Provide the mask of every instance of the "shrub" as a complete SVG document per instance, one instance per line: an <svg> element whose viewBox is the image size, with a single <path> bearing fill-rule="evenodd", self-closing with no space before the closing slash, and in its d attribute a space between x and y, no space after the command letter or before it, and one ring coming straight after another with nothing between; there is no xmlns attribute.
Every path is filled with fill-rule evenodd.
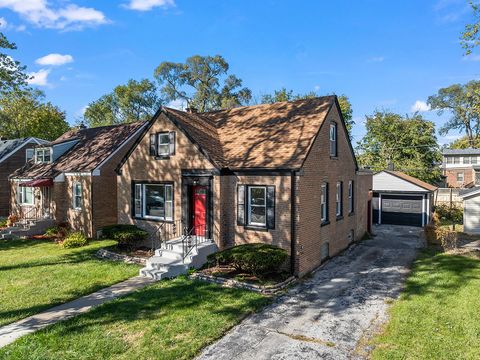
<svg viewBox="0 0 480 360"><path fill-rule="evenodd" d="M440 220L446 221L452 223L458 224L462 224L463 222L463 209L459 207L455 206L450 207L450 206L446 204L443 204L435 206L435 212Z"/></svg>
<svg viewBox="0 0 480 360"><path fill-rule="evenodd" d="M5 218L0 218L0 228L2 228L7 227L7 222L9 221Z"/></svg>
<svg viewBox="0 0 480 360"><path fill-rule="evenodd" d="M9 215L9 217L7 219L7 224L5 224L9 227L12 226L17 222L19 221L19 217L16 215Z"/></svg>
<svg viewBox="0 0 480 360"><path fill-rule="evenodd" d="M58 235L59 231L59 227L58 226L55 226L47 228L44 234L45 236L50 237L56 237Z"/></svg>
<svg viewBox="0 0 480 360"><path fill-rule="evenodd" d="M62 244L63 248L75 248L85 246L87 243L87 239L83 233L79 232L73 232L66 237Z"/></svg>
<svg viewBox="0 0 480 360"><path fill-rule="evenodd" d="M134 225L120 224L103 227L102 230L102 237L112 239L117 241L120 247L125 247L129 248L133 247L136 243L145 241L148 237L149 233L141 229Z"/></svg>
<svg viewBox="0 0 480 360"><path fill-rule="evenodd" d="M208 259L210 263L215 263L223 265L229 265L238 270L258 276L280 271L288 257L288 255L286 251L275 246L266 244L256 243L236 246L213 254L209 255Z"/></svg>

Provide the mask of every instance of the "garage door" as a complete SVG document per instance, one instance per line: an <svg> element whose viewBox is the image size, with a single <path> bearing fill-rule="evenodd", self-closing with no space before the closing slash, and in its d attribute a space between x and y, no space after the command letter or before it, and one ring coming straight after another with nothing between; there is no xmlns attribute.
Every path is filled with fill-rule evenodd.
<svg viewBox="0 0 480 360"><path fill-rule="evenodd" d="M422 226L422 202L423 200L421 196L406 196L386 195L382 195L381 222L383 224L405 225L416 226Z"/></svg>

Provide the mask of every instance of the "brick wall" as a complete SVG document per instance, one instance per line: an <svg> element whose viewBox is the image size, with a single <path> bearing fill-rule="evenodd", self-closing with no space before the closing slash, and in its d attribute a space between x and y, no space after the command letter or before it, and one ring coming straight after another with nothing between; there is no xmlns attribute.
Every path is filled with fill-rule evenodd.
<svg viewBox="0 0 480 360"><path fill-rule="evenodd" d="M12 155L4 161L0 163L0 217L5 217L9 215L11 209L10 204L11 195L9 183L9 176L16 170L21 167L25 165L26 161L26 149L34 147L34 144L27 144L19 149L16 153Z"/></svg>
<svg viewBox="0 0 480 360"><path fill-rule="evenodd" d="M447 187L461 188L465 185L475 181L475 169L471 168L466 168L444 169L443 171L443 175L446 176L446 181ZM462 182L457 181L457 173L464 173L464 181Z"/></svg>
<svg viewBox="0 0 480 360"><path fill-rule="evenodd" d="M65 195L63 198L65 220L74 231L80 231L86 235L86 236L91 238L95 236L92 225L92 176L88 175L70 175L65 177ZM78 182L82 185L82 205L81 209L73 209L73 185Z"/></svg>

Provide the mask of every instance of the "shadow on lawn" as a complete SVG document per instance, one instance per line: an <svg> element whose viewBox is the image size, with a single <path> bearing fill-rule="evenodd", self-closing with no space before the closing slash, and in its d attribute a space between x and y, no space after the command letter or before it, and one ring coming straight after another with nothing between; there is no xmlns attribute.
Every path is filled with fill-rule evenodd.
<svg viewBox="0 0 480 360"><path fill-rule="evenodd" d="M416 276L410 277L406 282L405 290L403 294L404 299L408 299L412 296L419 296L431 293L438 298L448 297L455 293L469 281L479 279L480 269L480 260L472 258L467 256L447 254L442 254L439 250L427 249L422 252L415 265ZM431 275L436 273L436 277Z"/></svg>
<svg viewBox="0 0 480 360"><path fill-rule="evenodd" d="M193 310L198 309L207 310L213 314L221 315L231 319L237 319L241 317L247 312L252 312L270 302L269 298L256 296L246 301L235 302L245 290L222 288L217 285L204 282L188 280L183 278L171 280L165 280L119 299L106 303L79 317L61 323L61 334L71 334L86 331L91 327L104 326L119 322L130 322L140 320L154 320L165 314L187 310Z"/></svg>

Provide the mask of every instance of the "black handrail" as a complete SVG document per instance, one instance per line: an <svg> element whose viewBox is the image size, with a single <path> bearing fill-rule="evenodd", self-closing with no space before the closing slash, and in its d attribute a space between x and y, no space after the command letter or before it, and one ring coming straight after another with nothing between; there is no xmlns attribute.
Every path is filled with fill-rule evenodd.
<svg viewBox="0 0 480 360"><path fill-rule="evenodd" d="M190 254L193 249L198 249L198 244L207 241L207 228L206 224L200 224L192 227L182 236L182 249L183 261L185 261L186 257Z"/></svg>
<svg viewBox="0 0 480 360"><path fill-rule="evenodd" d="M158 248L162 248L165 246L166 242L172 239L176 238L180 238L185 232L183 220L178 220L176 221L162 222L157 228L153 237L152 238L152 249L153 251Z"/></svg>

